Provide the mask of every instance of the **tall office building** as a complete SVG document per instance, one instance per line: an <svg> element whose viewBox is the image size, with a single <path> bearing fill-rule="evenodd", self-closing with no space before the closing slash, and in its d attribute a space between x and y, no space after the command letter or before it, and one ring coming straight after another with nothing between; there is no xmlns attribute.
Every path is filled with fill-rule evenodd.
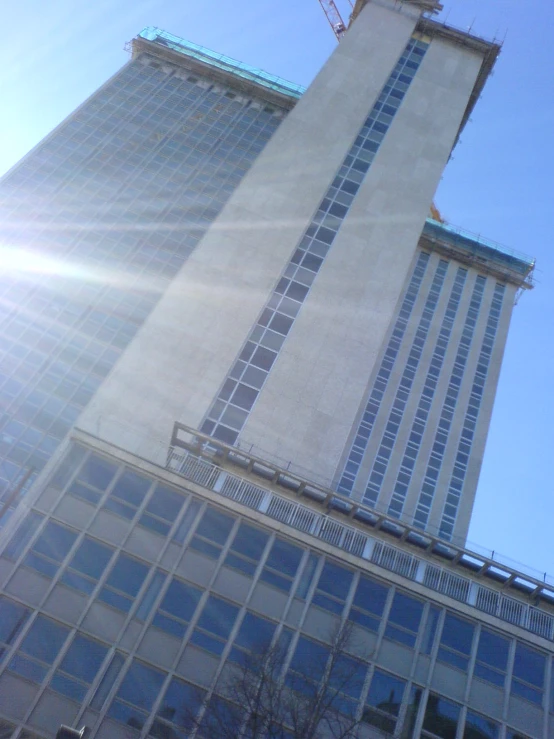
<svg viewBox="0 0 554 739"><path fill-rule="evenodd" d="M273 135L200 243L176 276L141 331L81 417L79 425L118 445L127 436L132 449L149 456L153 442L167 443L175 421L273 461L367 505L461 543L465 542L511 313L517 291L526 285L533 262L425 219L441 174L499 51L497 46L419 18L419 7L405 3L392 11L385 4L370 3L311 85ZM135 49L165 60L167 73L182 57L180 45L154 34L151 42L141 39ZM137 407L136 398L152 398Z"/></svg>
<svg viewBox="0 0 554 739"><path fill-rule="evenodd" d="M183 65L169 73L157 60L136 56L8 173L0 182L0 240L5 268L0 276L0 501L4 499L29 468L41 470L113 366L171 280L294 103L304 89L193 45L180 46ZM157 46L172 43L170 35L158 38ZM157 37L147 29L142 38Z"/></svg>
<svg viewBox="0 0 554 739"><path fill-rule="evenodd" d="M360 718L359 739L387 736L450 739L550 739L554 733L554 589L547 584L463 548L514 298L529 283L534 261L426 217L441 173L495 62L499 46L441 24L427 15L438 4L425 0L358 0L348 33L307 91L151 28L133 40L133 60L6 178L6 199L21 214L8 221L13 245L31 246L30 225L18 225L31 206L38 209L35 247L45 256L32 283L14 283L6 306L16 313L8 359L21 361L22 372L9 372L23 398L7 410L5 480L16 478L32 454L41 466L82 408L86 408L7 522L0 538L0 730L4 737L51 737L60 723L86 725L97 739L188 737L192 711L197 739L215 736L206 718L237 663L270 643L282 645L282 675L308 676L311 660L330 658L330 642L342 623L353 625L343 659L359 680L337 701ZM100 362L107 379L89 371L102 340L112 353ZM45 406L51 391L67 411Z"/></svg>

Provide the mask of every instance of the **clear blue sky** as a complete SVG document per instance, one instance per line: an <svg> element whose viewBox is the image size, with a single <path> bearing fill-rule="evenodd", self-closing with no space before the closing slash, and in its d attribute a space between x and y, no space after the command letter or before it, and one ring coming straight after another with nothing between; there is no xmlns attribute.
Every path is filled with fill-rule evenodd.
<svg viewBox="0 0 554 739"><path fill-rule="evenodd" d="M553 181L554 165L554 68L551 51L554 39L554 5L543 0L445 0L444 18L451 24L490 37L505 39L502 55L443 178L435 201L448 221L538 257L537 288L523 296L515 310L469 539L554 575L554 548L551 540L554 517L554 486L550 455L554 455L554 347L554 257L550 244L554 227ZM0 100L0 173L10 167L126 61L123 44L151 24L301 84L308 84L336 44L317 0L233 0L49 0L21 0L11 3L0 50ZM346 18L349 8L347 0L337 0Z"/></svg>

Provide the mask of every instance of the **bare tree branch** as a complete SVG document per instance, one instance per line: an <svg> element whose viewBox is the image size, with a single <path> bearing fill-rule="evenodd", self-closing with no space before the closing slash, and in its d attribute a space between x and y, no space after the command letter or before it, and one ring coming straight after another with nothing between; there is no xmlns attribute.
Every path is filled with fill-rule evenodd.
<svg viewBox="0 0 554 739"><path fill-rule="evenodd" d="M303 643L318 647L315 652L298 658L285 673L286 653L277 646L269 646L254 653L241 653L240 662L227 663L213 695L200 722L195 722L196 736L203 739L355 739L361 721L358 701L368 664L351 654L351 625L344 624L331 634L325 646L306 639Z"/></svg>

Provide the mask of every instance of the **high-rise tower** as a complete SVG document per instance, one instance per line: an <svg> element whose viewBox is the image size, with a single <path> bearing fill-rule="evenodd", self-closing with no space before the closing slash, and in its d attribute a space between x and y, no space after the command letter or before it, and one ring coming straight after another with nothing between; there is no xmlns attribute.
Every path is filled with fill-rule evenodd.
<svg viewBox="0 0 554 739"><path fill-rule="evenodd" d="M117 444L127 437L134 451L148 456L153 441L168 439L175 421L277 463L377 509L462 542L466 536L510 315L517 290L525 284L533 263L435 222L425 223L431 201L445 165L496 58L499 47L420 16L419 4L372 2L365 5L343 41L265 147L81 419L79 425ZM135 51L162 56L167 65L180 63L179 45L167 46L162 36L137 40Z"/></svg>
<svg viewBox="0 0 554 739"><path fill-rule="evenodd" d="M133 60L2 179L3 239L15 265L2 279L2 395L0 483L5 499L27 469L41 470L161 296L166 295L139 338L81 421L116 443L124 425L140 428L146 441L168 439L174 422L182 422L226 442L251 450L372 507L461 542L467 533L508 324L516 290L527 285L533 262L425 218L441 172L495 61L499 47L420 16L420 3L358 3L355 24L308 91L150 28L133 41ZM168 286L219 213L219 219L172 285ZM277 134L279 123L294 106L294 113ZM135 394L152 399L136 408ZM26 270L30 260L38 262L35 274ZM255 167L236 189L255 159Z"/></svg>
<svg viewBox="0 0 554 739"><path fill-rule="evenodd" d="M303 89L255 69L234 63L194 44L179 45L182 64L169 73L155 56L148 61L138 54L0 180L0 240L3 269L0 279L0 502L31 467L38 473L60 443L162 294ZM170 35L158 37L157 48L172 44ZM158 36L146 29L143 37Z"/></svg>
<svg viewBox="0 0 554 739"><path fill-rule="evenodd" d="M60 724L90 727L90 739L220 739L209 720L218 705L244 711L227 687L241 664L277 645L282 661L272 673L278 683L322 694L313 663L330 675L333 636L345 629L352 638L338 656L356 683L335 685L338 716L358 718L357 739L550 739L554 734L554 586L463 547L515 294L529 285L534 261L427 217L438 180L498 53L499 46L443 25L424 14L439 5L431 0L357 0L353 24L308 91L157 30L148 28L132 42L133 60L2 180L5 236L15 261L33 256L37 274L22 271L3 276L2 472L7 488L31 464L38 468L55 452L0 532L0 738L51 739ZM278 720L291 730L290 715Z"/></svg>

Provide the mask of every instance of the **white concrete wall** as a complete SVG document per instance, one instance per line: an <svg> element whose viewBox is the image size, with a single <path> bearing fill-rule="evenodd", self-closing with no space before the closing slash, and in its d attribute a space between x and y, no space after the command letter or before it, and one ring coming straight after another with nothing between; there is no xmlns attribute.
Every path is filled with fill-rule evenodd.
<svg viewBox="0 0 554 739"><path fill-rule="evenodd" d="M481 62L476 54L439 40L433 41L393 122L301 310L239 439L247 445L254 444L259 454L288 461L293 469L323 481L332 479L401 292L432 199L446 163ZM360 30L372 17L361 15Z"/></svg>
<svg viewBox="0 0 554 739"><path fill-rule="evenodd" d="M368 112L409 39L417 20L412 8L398 13L393 2L370 3L292 112L277 131L205 237L198 246L76 425L141 455L161 459L175 420L197 427L217 393L249 331L358 132ZM271 441L272 450L279 450L281 429L277 429ZM309 405L302 424L309 429L313 412ZM262 396L262 416L271 411ZM297 450L304 456L307 447Z"/></svg>

